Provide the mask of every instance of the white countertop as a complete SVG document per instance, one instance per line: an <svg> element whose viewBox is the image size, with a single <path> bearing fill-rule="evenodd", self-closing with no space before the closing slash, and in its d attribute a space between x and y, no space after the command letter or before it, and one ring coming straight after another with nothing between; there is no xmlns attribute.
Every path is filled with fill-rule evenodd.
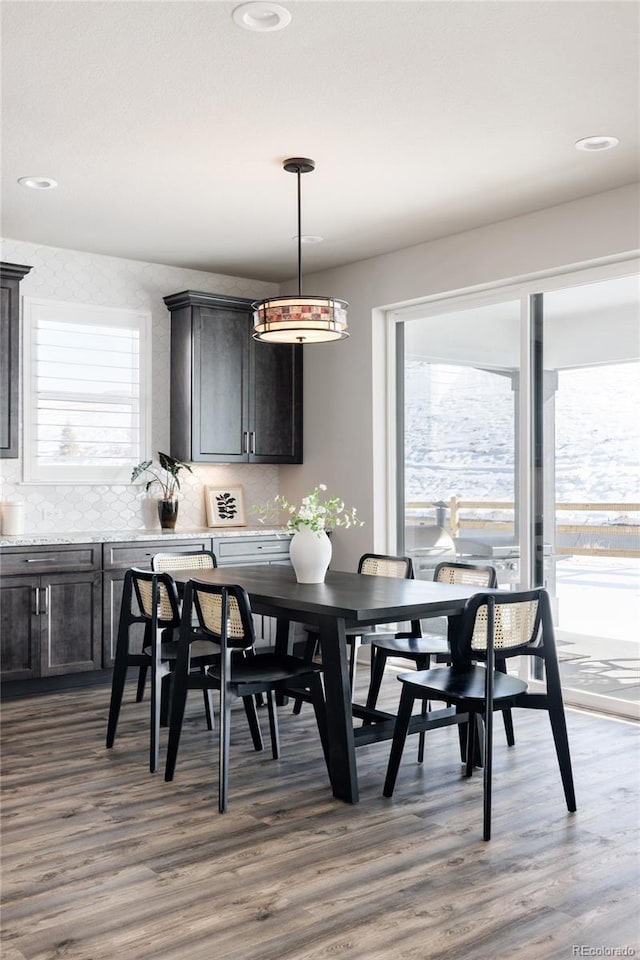
<svg viewBox="0 0 640 960"><path fill-rule="evenodd" d="M15 536L0 535L0 547L43 546L60 544L100 543L136 541L181 540L185 539L253 536L278 536L287 537L291 535L279 527L275 528L261 526L227 527L179 528L173 531L157 529L110 531L73 531L66 533L53 532L40 534L33 532Z"/></svg>

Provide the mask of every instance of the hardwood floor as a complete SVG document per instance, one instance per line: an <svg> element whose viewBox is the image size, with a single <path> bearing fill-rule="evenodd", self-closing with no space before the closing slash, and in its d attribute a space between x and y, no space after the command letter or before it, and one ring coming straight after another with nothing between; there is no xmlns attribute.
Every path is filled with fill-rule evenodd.
<svg viewBox="0 0 640 960"><path fill-rule="evenodd" d="M310 707L298 717L281 708L282 760L253 752L243 712L234 710L229 812L218 815L215 734L207 733L200 698L191 695L174 783L148 773L148 706L133 703L134 686L129 684L114 750L104 749L109 690L102 686L9 701L2 704L3 764L2 848L3 960L328 960L335 957L362 960L529 960L616 955L603 950L638 950L638 726L583 713L567 713L579 812L567 814L546 714L515 712L517 746L507 750L500 722L496 724L493 839L482 842L481 777L462 779L454 728L431 731L424 767L416 763L417 741L408 743L393 799L381 797L389 743L358 748L362 802L352 807L332 798ZM397 696L397 683L391 675L384 683L387 703Z"/></svg>

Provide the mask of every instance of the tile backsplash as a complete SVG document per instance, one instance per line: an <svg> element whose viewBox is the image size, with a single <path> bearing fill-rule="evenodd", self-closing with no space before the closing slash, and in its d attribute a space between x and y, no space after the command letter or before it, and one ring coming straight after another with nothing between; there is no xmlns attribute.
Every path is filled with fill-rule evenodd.
<svg viewBox="0 0 640 960"><path fill-rule="evenodd" d="M162 297L187 289L204 290L214 293L260 298L279 292L276 284L50 247L8 239L1 242L1 259L6 262L32 265L32 270L21 283L21 295L72 302L146 310L152 313L152 429L154 460L158 450L169 450L169 367L170 317ZM24 532L49 533L98 530L110 531L159 528L154 503L150 506L144 495L144 486L118 485L22 484L22 457L0 460L0 502L19 502L24 504ZM239 464L235 465L193 465L193 474L181 474L182 493L177 528L206 526L204 485L243 485L248 523L255 523L257 518L250 510L252 504L263 504L278 493L279 467L272 465Z"/></svg>

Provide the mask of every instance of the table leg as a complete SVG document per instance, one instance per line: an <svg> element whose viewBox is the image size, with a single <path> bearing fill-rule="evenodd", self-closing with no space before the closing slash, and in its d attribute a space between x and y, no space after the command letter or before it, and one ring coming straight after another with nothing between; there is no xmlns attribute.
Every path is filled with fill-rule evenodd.
<svg viewBox="0 0 640 960"><path fill-rule="evenodd" d="M346 648L345 623L343 619L324 617L319 620L320 647L323 666L326 701L330 775L334 796L347 802L356 803L359 799L352 713L352 703L349 670Z"/></svg>
<svg viewBox="0 0 640 960"><path fill-rule="evenodd" d="M280 655L286 655L291 654L290 629L290 621L287 619L278 618L276 624L275 652ZM282 706L288 704L288 698L281 693L276 693L276 706Z"/></svg>

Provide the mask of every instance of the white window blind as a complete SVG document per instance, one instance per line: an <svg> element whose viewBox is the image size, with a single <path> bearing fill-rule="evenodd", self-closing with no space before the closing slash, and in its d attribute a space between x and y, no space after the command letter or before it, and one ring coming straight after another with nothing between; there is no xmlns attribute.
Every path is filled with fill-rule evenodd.
<svg viewBox="0 0 640 960"><path fill-rule="evenodd" d="M132 467L146 456L149 448L147 403L149 376L149 314L142 312L41 300L24 299L25 396L24 435L24 478L26 482L113 483L129 482Z"/></svg>

